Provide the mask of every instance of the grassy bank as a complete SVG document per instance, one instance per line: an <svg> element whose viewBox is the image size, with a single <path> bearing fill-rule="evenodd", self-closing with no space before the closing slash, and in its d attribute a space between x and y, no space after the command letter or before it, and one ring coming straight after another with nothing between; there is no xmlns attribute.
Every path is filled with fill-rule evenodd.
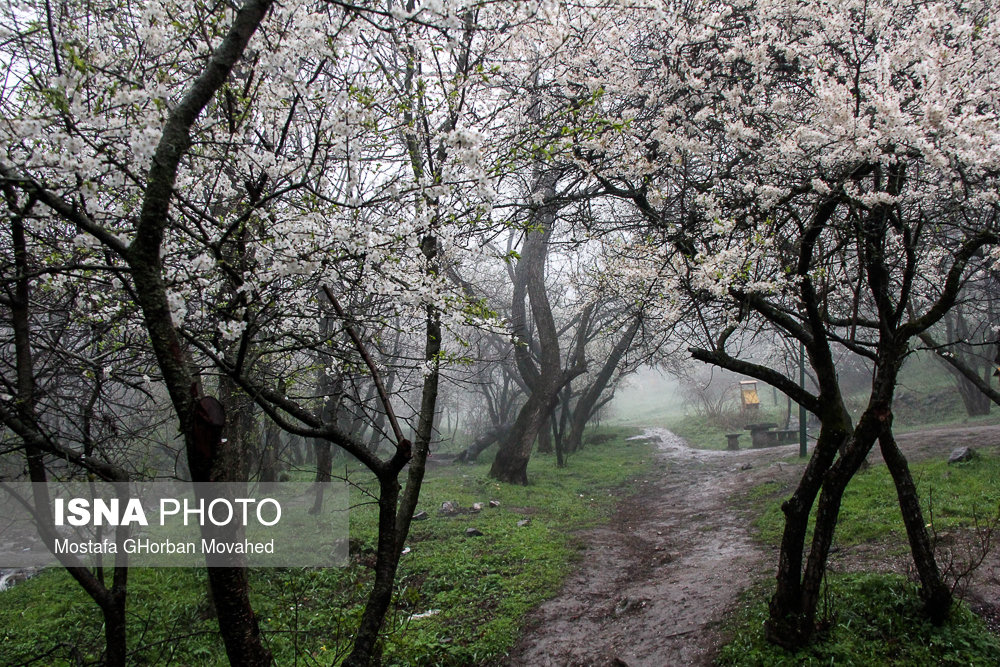
<svg viewBox="0 0 1000 667"><path fill-rule="evenodd" d="M821 605L817 643L795 655L767 643L762 636L770 585L746 593L741 610L729 621L730 643L722 649L719 662L726 665L1000 665L1000 640L962 603L958 604L947 624L937 629L922 618L916 586L899 575L884 573L844 573L828 575ZM931 460L910 465L924 506L924 516L933 534L948 544L972 540L975 527L996 516L1000 502L1000 452L984 449L975 460L950 466L943 460ZM907 540L891 477L883 464L875 465L857 475L844 494L834 545L839 563L849 562L857 550L852 569L877 570L883 564L866 560L876 553L905 558L908 553ZM792 489L776 482L764 482L735 500L752 508L757 537L771 548L778 547L783 523L780 505Z"/></svg>
<svg viewBox="0 0 1000 667"><path fill-rule="evenodd" d="M832 665L854 665L868 667L916 665L939 666L996 665L1000 659L1000 643L979 618L963 605L957 606L948 621L941 627L932 626L922 615L916 585L897 575L885 574L845 574L828 576L826 595L820 613L820 627L814 644L798 653L791 653L764 641L762 628L767 615L766 601L769 590L758 587L745 595L732 625L733 640L721 649L717 665L755 667L816 667Z"/></svg>
<svg viewBox="0 0 1000 667"><path fill-rule="evenodd" d="M983 521L997 513L1000 502L1000 454L994 450L985 450L973 461L948 465L945 459L914 463L910 467L922 501L924 518L937 533L971 528L976 520ZM846 547L879 540L888 540L906 549L906 537L892 479L886 467L878 464L858 473L845 491L835 538L837 546ZM749 499L758 501L759 514L754 523L760 539L775 547L779 544L783 521L780 503L792 490L768 481L751 490Z"/></svg>
<svg viewBox="0 0 1000 667"><path fill-rule="evenodd" d="M573 533L606 519L617 497L628 492L627 481L638 473L652 452L649 443L625 440L634 429L607 430L614 438L573 455L567 468L557 470L552 457L535 455L529 466L529 487L498 485L487 477L488 463L430 469L419 506L430 518L414 523L398 579L397 594L382 651L386 665L464 665L496 661L513 645L527 610L556 592L572 564L576 550ZM375 539L375 510L355 488L351 518L352 556L348 567L333 569L262 569L252 572L253 601L268 643L279 664L332 664L347 648L369 586ZM102 626L96 606L62 570L50 569L0 595L0 664L76 664L98 660L102 644ZM228 665L206 599L207 583L202 569L133 569L129 582L129 631L130 663ZM452 517L437 512L444 501L456 502L462 511ZM466 537L466 528L476 528L483 536ZM474 503L484 503L478 514L468 511Z"/></svg>

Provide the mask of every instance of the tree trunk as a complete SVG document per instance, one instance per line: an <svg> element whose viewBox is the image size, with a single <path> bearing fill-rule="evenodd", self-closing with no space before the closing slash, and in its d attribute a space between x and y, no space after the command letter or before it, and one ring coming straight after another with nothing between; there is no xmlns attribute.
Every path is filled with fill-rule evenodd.
<svg viewBox="0 0 1000 667"><path fill-rule="evenodd" d="M829 418L821 421L821 429L814 452L792 496L782 504L785 521L779 555L776 589L769 603L769 617L765 624L765 635L769 641L793 650L806 644L813 631L811 620L807 620L802 601L802 567L810 512L823 483L823 477L831 465L843 441L848 438L849 424Z"/></svg>
<svg viewBox="0 0 1000 667"><path fill-rule="evenodd" d="M518 371L531 392L513 425L501 441L490 474L491 478L510 483L527 484L526 469L534 442L547 423L563 386L585 370L578 349L576 366L564 371L561 367L559 337L545 285L545 270L549 239L552 233L557 206L554 202L558 174L552 170L536 174L533 196L544 202L532 212L531 220L533 228L526 232L520 258L515 269L511 323L515 339L514 355ZM527 327L526 299L530 305L538 340L538 365L531 355L532 340ZM589 315L584 315L580 333L583 339Z"/></svg>
<svg viewBox="0 0 1000 667"><path fill-rule="evenodd" d="M550 419L538 429L536 441L537 441L537 451L540 453L549 454L553 453L552 434L548 426L552 419Z"/></svg>
<svg viewBox="0 0 1000 667"><path fill-rule="evenodd" d="M990 387L993 368L989 361L978 354L970 342L973 335L969 328L968 320L960 307L957 307L943 318L946 328L946 349L935 345L934 349L938 359L955 379L958 392L961 397L968 416L983 416L989 414L992 400L980 386ZM973 377L968 377L966 373L971 373Z"/></svg>
<svg viewBox="0 0 1000 667"><path fill-rule="evenodd" d="M474 462L483 451L503 437L507 431L511 428L511 424L503 424L494 428L481 435L467 448L456 457L456 462Z"/></svg>
<svg viewBox="0 0 1000 667"><path fill-rule="evenodd" d="M313 514L319 514L322 510L326 483L331 482L333 459L332 444L329 440L321 438L313 439L311 451L314 455L316 467L314 504L308 513ZM323 423L336 423L342 396L342 378L333 378L328 374L325 363L320 371L317 384L322 405L320 411L320 417ZM332 330L332 318L324 317L321 321L321 331L325 334Z"/></svg>
<svg viewBox="0 0 1000 667"><path fill-rule="evenodd" d="M224 403L203 397L195 414L195 445L191 459L192 480L198 482L229 483L246 487L248 472L241 461L248 447L244 438L251 432L249 398L237 388L228 377L220 379L220 395L236 415L229 421ZM206 557L207 570L211 599L230 664L265 667L273 662L270 652L264 647L258 621L250 603L248 575L244 557L240 556ZM207 521L201 528L203 538L236 541L238 528L234 526L214 526ZM205 488L196 486L196 494L201 496Z"/></svg>
<svg viewBox="0 0 1000 667"><path fill-rule="evenodd" d="M208 567L208 573L211 593L217 613L219 626L230 664L251 667L266 667L274 663L271 654L263 645L258 620L251 606L249 595L249 584L246 567Z"/></svg>
<svg viewBox="0 0 1000 667"><path fill-rule="evenodd" d="M552 391L546 392L536 391L530 396L520 412L514 424L502 440L489 474L493 478L503 482L527 485L527 475L526 471L532 448L539 430L544 427L555 395ZM548 395L546 400L542 397L543 393Z"/></svg>
<svg viewBox="0 0 1000 667"><path fill-rule="evenodd" d="M802 578L802 588L800 614L800 636L808 641L815 627L815 617L828 558L838 520L839 511L844 491L865 460L877 437L871 428L875 424L867 424L863 415L843 455L831 466L824 479L817 507L812 543Z"/></svg>
<svg viewBox="0 0 1000 667"><path fill-rule="evenodd" d="M956 381L956 386L961 397L968 416L984 416L990 413L992 402L990 398L986 395L974 384L964 376L957 372L950 366L947 367L952 371ZM983 375L983 380L988 385L990 381L989 368Z"/></svg>
<svg viewBox="0 0 1000 667"><path fill-rule="evenodd" d="M952 604L952 593L943 580L936 562L934 551L923 519L918 495L905 457L899 449L891 432L887 430L879 439L881 452L894 481L898 499L911 550L921 583L921 596L924 601L926 612L933 624L940 625L947 618Z"/></svg>
<svg viewBox="0 0 1000 667"><path fill-rule="evenodd" d="M574 452L582 446L583 433L587 423L592 417L601 395L607 387L625 353L631 345L642 321L641 313L634 316L629 327L618 341L592 384L585 389L578 400L571 417L570 431L566 448L569 452Z"/></svg>
<svg viewBox="0 0 1000 667"><path fill-rule="evenodd" d="M315 515L320 513L322 509L326 484L332 480L332 446L330 442L325 440L316 439L314 442L314 447L316 462L315 491L315 497L313 506L308 513Z"/></svg>
<svg viewBox="0 0 1000 667"><path fill-rule="evenodd" d="M273 421L269 421L265 429L265 434L263 448L261 454L259 472L259 478L261 482L266 484L276 482L278 477L278 466L277 455L280 445L280 429Z"/></svg>
<svg viewBox="0 0 1000 667"><path fill-rule="evenodd" d="M104 601L100 603L104 623L105 647L104 664L110 666L120 666L124 667L127 663L126 624L126 597L124 589L116 591L109 591Z"/></svg>
<svg viewBox="0 0 1000 667"><path fill-rule="evenodd" d="M557 424L555 418L551 418L550 422L553 433L553 437L555 444L555 450L557 463L557 467L561 468L565 467L565 458L564 439L562 430ZM566 419L566 414L565 409L560 412L560 421L564 423ZM564 394L567 392L564 390Z"/></svg>
<svg viewBox="0 0 1000 667"><path fill-rule="evenodd" d="M211 477L213 481L240 482L247 482L256 457L256 426L254 422L254 413L255 405L252 399L238 387L234 381L226 375L219 378L219 393L218 400L222 404L225 415L225 425L221 439L213 454Z"/></svg>
<svg viewBox="0 0 1000 667"><path fill-rule="evenodd" d="M394 475L392 479L379 479L379 496L378 539L375 569L375 579L363 613L361 622L356 633L352 652L342 664L345 667L366 667L377 662L376 645L379 633L391 600L398 561L396 526L396 512L398 496L398 482Z"/></svg>

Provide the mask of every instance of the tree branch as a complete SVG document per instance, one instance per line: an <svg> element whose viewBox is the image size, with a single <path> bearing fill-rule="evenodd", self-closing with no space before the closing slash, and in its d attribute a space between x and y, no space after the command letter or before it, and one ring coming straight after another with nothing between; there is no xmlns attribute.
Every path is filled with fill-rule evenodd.
<svg viewBox="0 0 1000 667"><path fill-rule="evenodd" d="M323 284L322 288L342 322L345 329L369 370L378 393L379 397L391 426L397 443L397 447L401 446L405 438L395 413L389 396L376 365L363 342L355 330L348 322L345 312L328 286Z"/></svg>

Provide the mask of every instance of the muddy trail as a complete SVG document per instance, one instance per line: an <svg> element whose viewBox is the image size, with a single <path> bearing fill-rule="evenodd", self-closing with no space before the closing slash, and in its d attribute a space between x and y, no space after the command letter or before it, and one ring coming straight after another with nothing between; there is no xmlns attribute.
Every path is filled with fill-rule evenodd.
<svg viewBox="0 0 1000 667"><path fill-rule="evenodd" d="M778 553L751 540L751 514L739 502L740 493L770 479L788 485L798 478L803 464L797 462L797 445L733 452L695 449L666 429L648 429L643 436L657 443L657 455L635 494L623 500L608 524L580 535L583 548L576 572L569 576L560 594L533 611L522 637L509 656L506 665L531 667L711 665L722 639L719 625L744 591L756 581L772 577ZM968 444L1000 446L1000 426L939 429L899 436L900 446L911 460L947 455L951 447Z"/></svg>
<svg viewBox="0 0 1000 667"><path fill-rule="evenodd" d="M649 429L644 436L657 442L657 457L647 476L639 482L641 490L621 503L609 524L580 536L585 545L577 571L569 577L561 593L535 610L523 637L510 656L508 665L557 666L654 665L709 665L720 640L717 625L745 588L768 570L768 554L750 538L747 514L731 506L734 494L763 480L794 473L793 467L779 461L797 452L797 445L735 452L691 449L684 440L664 429Z"/></svg>

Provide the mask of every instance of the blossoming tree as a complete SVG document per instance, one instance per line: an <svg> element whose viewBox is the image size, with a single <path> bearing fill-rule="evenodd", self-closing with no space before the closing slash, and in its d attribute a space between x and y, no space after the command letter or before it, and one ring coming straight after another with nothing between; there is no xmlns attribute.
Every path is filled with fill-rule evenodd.
<svg viewBox="0 0 1000 667"><path fill-rule="evenodd" d="M771 640L793 648L809 640L843 490L877 441L892 474L930 617L938 621L947 614L952 598L937 569L908 467L892 436L892 402L899 369L916 341L953 307L962 286L993 262L997 243L998 93L994 70L1000 59L997 22L985 4L887 2L707 3L695 9L664 6L654 29L637 37L629 22L654 18L650 11L623 9L618 28L600 52L609 56L579 65L576 84L601 91L600 107L609 119L607 132L577 141L578 156L610 193L633 202L650 226L635 242L672 265L689 320L679 325L688 331L691 354L696 358L770 383L818 416L822 430L795 494L783 504L785 526L767 630ZM747 342L776 335L802 344L819 385L815 392L800 388L794 378L753 360ZM866 359L874 368L869 402L855 422L846 407L833 358L845 352ZM807 554L807 523L814 506L818 516Z"/></svg>

